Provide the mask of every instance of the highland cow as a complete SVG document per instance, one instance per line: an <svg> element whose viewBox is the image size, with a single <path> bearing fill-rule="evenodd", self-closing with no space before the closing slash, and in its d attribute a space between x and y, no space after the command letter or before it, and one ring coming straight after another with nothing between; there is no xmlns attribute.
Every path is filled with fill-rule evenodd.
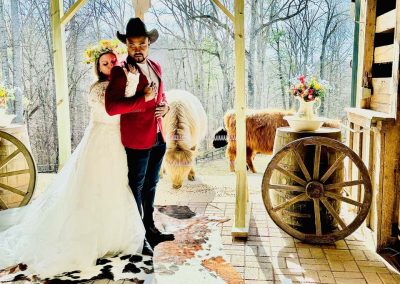
<svg viewBox="0 0 400 284"><path fill-rule="evenodd" d="M257 153L271 155L272 154L276 130L278 127L287 127L288 125L287 121L283 119L284 116L289 115L293 115L294 111L263 109L265 110L254 110L248 109L246 115L246 161L248 169L255 174L256 170L253 164L253 161ZM220 148L227 145L226 156L229 161L230 171L235 172L236 148L236 117L234 111L230 110L225 114L224 119L225 128L219 129L215 134L213 144L214 148ZM334 120L324 123L323 127L330 127L339 128L340 126L339 122Z"/></svg>
<svg viewBox="0 0 400 284"><path fill-rule="evenodd" d="M198 98L189 92L181 90L171 90L166 93L166 97L170 107L170 111L166 115L163 120L163 127L165 130L167 147L162 166L162 173L166 172L172 183L173 188L180 188L185 178L191 180L195 180L195 172L193 166L200 143L206 134L207 118L204 108Z"/></svg>

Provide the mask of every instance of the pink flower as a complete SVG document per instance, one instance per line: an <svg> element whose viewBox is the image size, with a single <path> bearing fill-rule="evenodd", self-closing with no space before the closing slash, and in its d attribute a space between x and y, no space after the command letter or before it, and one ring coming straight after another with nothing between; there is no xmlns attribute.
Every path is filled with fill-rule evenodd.
<svg viewBox="0 0 400 284"><path fill-rule="evenodd" d="M313 99L313 96L312 95L308 95L308 99L311 100Z"/></svg>
<svg viewBox="0 0 400 284"><path fill-rule="evenodd" d="M300 75L302 76L298 76L300 77L298 78L301 83L304 84L305 82L305 76L304 75Z"/></svg>
<svg viewBox="0 0 400 284"><path fill-rule="evenodd" d="M308 92L309 95L312 95L314 91L313 89L309 89Z"/></svg>

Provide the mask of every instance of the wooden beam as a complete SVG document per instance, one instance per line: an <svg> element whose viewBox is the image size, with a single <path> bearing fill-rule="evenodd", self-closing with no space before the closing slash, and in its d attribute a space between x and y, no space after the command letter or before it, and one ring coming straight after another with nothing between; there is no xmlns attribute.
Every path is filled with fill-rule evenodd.
<svg viewBox="0 0 400 284"><path fill-rule="evenodd" d="M151 6L151 1L149 0L132 0L132 4L135 10L135 17L139 17L140 19L144 20L144 15L148 10Z"/></svg>
<svg viewBox="0 0 400 284"><path fill-rule="evenodd" d="M394 59L393 57L392 77L393 81L392 82L392 89L394 93L392 97L390 113L395 119L398 118L398 110L400 110L399 105L398 99L399 85L399 71L400 49L400 2L396 0L396 15L395 13L396 24L394 34L393 53Z"/></svg>
<svg viewBox="0 0 400 284"><path fill-rule="evenodd" d="M68 86L67 74L65 41L64 28L61 23L61 17L63 9L63 0L50 0L51 17L53 46L54 64L54 70L56 93L57 121L59 156L59 170L65 164L71 153L71 134L69 109Z"/></svg>
<svg viewBox="0 0 400 284"><path fill-rule="evenodd" d="M359 22L360 20L359 29L359 38L358 36L359 47L356 52L356 50L353 51L358 53L358 57L357 54L353 54L353 58L358 58L358 67L353 65L353 68L358 68L357 72L357 76L355 90L356 94L354 94L356 100L354 106L361 107L368 107L370 98L363 98L363 79L366 74L372 74L373 59L374 53L375 28L376 24L376 1L364 1L364 0L359 3L360 8Z"/></svg>
<svg viewBox="0 0 400 284"><path fill-rule="evenodd" d="M68 23L81 7L85 4L87 0L77 0L62 17L61 20L61 25L64 26ZM59 15L62 15L62 11L61 14Z"/></svg>
<svg viewBox="0 0 400 284"><path fill-rule="evenodd" d="M382 15L377 17L376 22L376 33L380 33L388 31L391 29L394 29L396 24L396 11L395 9L393 10L388 12Z"/></svg>
<svg viewBox="0 0 400 284"><path fill-rule="evenodd" d="M372 83L374 94L376 93L385 94L391 94L393 90L392 85L392 78L373 78L372 81Z"/></svg>
<svg viewBox="0 0 400 284"><path fill-rule="evenodd" d="M235 18L225 6L218 0L211 0L221 9L222 13L223 11L227 17L233 22L235 22Z"/></svg>
<svg viewBox="0 0 400 284"><path fill-rule="evenodd" d="M373 108L372 106L374 103L387 104L391 104L392 100L393 100L392 97L393 95L390 93L374 93L371 100L371 109L379 111L379 110Z"/></svg>
<svg viewBox="0 0 400 284"><path fill-rule="evenodd" d="M378 204L381 208L378 215L380 219L378 239L377 241L378 249L385 247L390 244L393 239L392 231L394 222L393 213L396 209L395 206L396 202L395 201L397 190L395 180L396 171L395 170L398 165L398 158L400 155L398 144L400 140L400 124L397 120L396 123L390 125L382 123L383 122L378 123L378 127L381 127L380 131L382 132L381 139L381 143L383 143L380 154L381 155L380 159L381 163L376 165L381 167L381 185L379 195L380 193Z"/></svg>
<svg viewBox="0 0 400 284"><path fill-rule="evenodd" d="M382 120L390 121L394 121L393 117L391 115L384 113L368 109L352 108L345 108L346 111L351 122L354 122L364 127L367 127L362 124L355 120L354 121L354 116L359 116L357 117L361 118L374 122Z"/></svg>
<svg viewBox="0 0 400 284"><path fill-rule="evenodd" d="M370 106L372 110L377 110L375 111L383 112L389 114L391 113L391 103L387 103L379 102L375 100L372 101Z"/></svg>
<svg viewBox="0 0 400 284"><path fill-rule="evenodd" d="M375 48L374 55L374 63L384 63L393 62L394 54L394 44L390 44L392 45L388 45L377 47Z"/></svg>
<svg viewBox="0 0 400 284"><path fill-rule="evenodd" d="M361 9L362 11L364 1L358 0L354 0L356 1L355 6L355 14L354 37L353 55L352 64L352 75L351 98L351 106L353 107L358 106L359 103L358 98L358 94L360 94L360 79L361 73L363 69L362 65L359 67L359 61L362 60L363 55L364 37L363 30L360 34L360 28L363 28L365 31L365 27L360 24Z"/></svg>
<svg viewBox="0 0 400 284"><path fill-rule="evenodd" d="M393 99L393 86L392 88L393 81L392 77L388 78L373 78L372 81L373 90L373 94L371 98L371 109L379 111L383 111L381 107L377 107L377 105L382 104L386 104L390 105L392 103ZM388 112L389 110L389 114L391 110L390 106L388 110L387 107L384 112Z"/></svg>
<svg viewBox="0 0 400 284"><path fill-rule="evenodd" d="M246 156L246 118L245 114L246 108L245 77L245 41L244 18L244 0L235 0L235 14L234 18L235 42L235 101L236 123L236 146L237 150L236 167L236 204L234 226L232 229L232 236L236 237L247 237L249 228L248 217L248 186L247 179Z"/></svg>

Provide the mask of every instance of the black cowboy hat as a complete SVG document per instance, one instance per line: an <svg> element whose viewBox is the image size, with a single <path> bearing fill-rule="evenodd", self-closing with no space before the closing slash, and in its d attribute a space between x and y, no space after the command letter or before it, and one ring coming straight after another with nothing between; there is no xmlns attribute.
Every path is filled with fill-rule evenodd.
<svg viewBox="0 0 400 284"><path fill-rule="evenodd" d="M126 45L126 39L129 37L136 37L145 36L149 38L150 43L154 43L158 38L159 35L157 30L156 29L150 30L152 31L147 31L146 27L142 20L139 18L131 18L128 23L126 27L126 34L122 34L117 31L117 38Z"/></svg>

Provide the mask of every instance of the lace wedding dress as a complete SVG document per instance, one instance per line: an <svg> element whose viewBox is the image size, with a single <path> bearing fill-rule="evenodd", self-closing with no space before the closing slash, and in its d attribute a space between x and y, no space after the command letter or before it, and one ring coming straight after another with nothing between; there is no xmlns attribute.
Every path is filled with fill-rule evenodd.
<svg viewBox="0 0 400 284"><path fill-rule="evenodd" d="M62 272L81 270L95 265L97 258L110 254L122 252L127 254L141 252L145 231L132 193L128 185L128 172L126 156L120 137L119 116L110 116L106 113L104 105L104 94L108 81L96 84L90 92L91 119L82 140L64 167L44 193L30 204L24 207L0 211L0 269L20 263L27 264L29 271L42 277L50 277Z"/></svg>

